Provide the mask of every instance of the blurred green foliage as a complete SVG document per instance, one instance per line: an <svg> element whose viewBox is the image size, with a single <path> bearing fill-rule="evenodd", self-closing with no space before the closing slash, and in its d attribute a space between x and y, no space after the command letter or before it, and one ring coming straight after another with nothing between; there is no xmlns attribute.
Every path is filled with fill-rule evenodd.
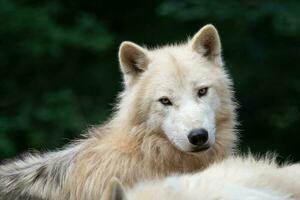
<svg viewBox="0 0 300 200"><path fill-rule="evenodd" d="M11 157L29 149L47 150L62 146L80 134L90 125L96 124L106 119L109 115L117 93L120 89L120 76L117 59L118 44L125 39L150 46L183 40L194 33L202 26L212 22L219 30L222 41L224 58L228 69L234 79L237 97L241 105L239 112L241 124L241 149L257 152L275 151L284 158L289 157L295 160L300 160L300 153L297 147L300 137L300 37L300 2L295 0L279 1L248 1L196 0L112 1L53 0L49 1L27 0L0 0L0 148L0 159Z"/></svg>

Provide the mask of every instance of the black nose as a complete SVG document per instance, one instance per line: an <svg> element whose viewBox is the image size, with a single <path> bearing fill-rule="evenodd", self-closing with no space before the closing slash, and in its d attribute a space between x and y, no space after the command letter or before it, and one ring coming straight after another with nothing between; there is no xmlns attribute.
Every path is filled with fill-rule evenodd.
<svg viewBox="0 0 300 200"><path fill-rule="evenodd" d="M202 129L195 129L190 132L188 136L188 139L190 143L194 145L201 146L207 143L208 139L208 133L206 129L200 128Z"/></svg>

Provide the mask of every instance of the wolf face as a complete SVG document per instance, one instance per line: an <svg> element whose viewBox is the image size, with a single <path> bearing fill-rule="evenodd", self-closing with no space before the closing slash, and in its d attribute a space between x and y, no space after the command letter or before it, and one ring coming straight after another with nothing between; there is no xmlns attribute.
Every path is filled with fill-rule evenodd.
<svg viewBox="0 0 300 200"><path fill-rule="evenodd" d="M128 92L135 102L137 119L146 124L147 128L156 132L162 132L177 149L186 152L191 152L205 150L211 147L215 143L218 118L222 102L226 101L231 98L230 92L228 86L232 85L224 70L221 57L221 46L219 36L217 30L211 25L207 25L202 28L191 40L184 44L163 47L158 49L150 50L141 47L131 42L123 42L120 47L119 58L122 70L124 74L125 83Z"/></svg>

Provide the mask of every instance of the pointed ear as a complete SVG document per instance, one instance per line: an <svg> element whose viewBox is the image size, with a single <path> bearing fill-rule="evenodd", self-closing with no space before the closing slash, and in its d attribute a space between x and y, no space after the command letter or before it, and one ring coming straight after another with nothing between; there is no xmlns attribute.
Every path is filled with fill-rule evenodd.
<svg viewBox="0 0 300 200"><path fill-rule="evenodd" d="M102 197L101 200L127 200L125 193L125 192L122 185L117 178L113 177L110 182L108 186L105 189Z"/></svg>
<svg viewBox="0 0 300 200"><path fill-rule="evenodd" d="M220 62L217 64L222 64L221 57L221 44L218 32L214 26L209 24L201 28L193 37L190 43L193 51L195 51L210 60L213 61Z"/></svg>
<svg viewBox="0 0 300 200"><path fill-rule="evenodd" d="M119 60L122 72L123 72L125 80L126 85L130 85L134 80L136 78L143 72L145 71L148 65L149 61L148 57L147 56L147 50L141 47L134 43L125 41L121 44L119 50Z"/></svg>

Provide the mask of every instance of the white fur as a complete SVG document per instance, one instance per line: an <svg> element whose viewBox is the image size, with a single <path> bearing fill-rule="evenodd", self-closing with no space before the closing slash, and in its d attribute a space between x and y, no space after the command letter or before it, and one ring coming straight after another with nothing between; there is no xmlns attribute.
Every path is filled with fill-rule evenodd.
<svg viewBox="0 0 300 200"><path fill-rule="evenodd" d="M205 170L195 174L176 176L172 176L164 179L145 182L141 182L132 188L122 193L122 199L133 200L183 200L241 200L293 200L300 199L300 165L278 166L273 159L265 159L257 160L251 156L246 158L238 157L232 157L221 162L214 164Z"/></svg>

